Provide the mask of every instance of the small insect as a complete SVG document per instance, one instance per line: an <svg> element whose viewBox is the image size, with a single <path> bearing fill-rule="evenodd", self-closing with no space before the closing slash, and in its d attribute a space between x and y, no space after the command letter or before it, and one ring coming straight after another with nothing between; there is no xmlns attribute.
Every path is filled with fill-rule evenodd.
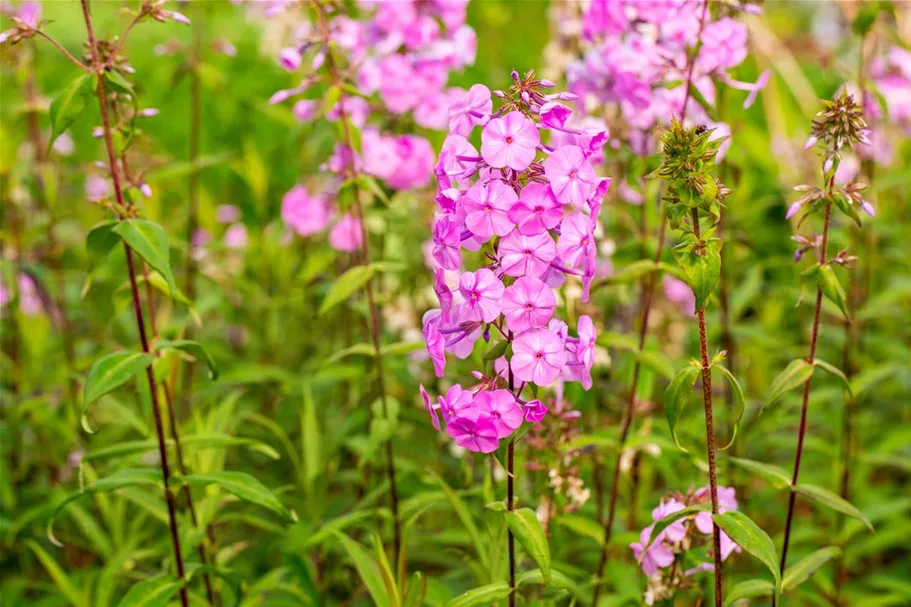
<svg viewBox="0 0 911 607"><path fill-rule="evenodd" d="M701 135L707 131L707 127L704 125L700 125L696 127L695 132L697 135Z"/></svg>

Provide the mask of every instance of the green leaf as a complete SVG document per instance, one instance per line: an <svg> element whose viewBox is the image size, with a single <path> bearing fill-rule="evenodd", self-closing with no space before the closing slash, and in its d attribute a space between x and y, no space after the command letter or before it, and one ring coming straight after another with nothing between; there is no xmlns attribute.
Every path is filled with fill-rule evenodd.
<svg viewBox="0 0 911 607"><path fill-rule="evenodd" d="M509 596L511 589L509 585L505 582L497 582L469 590L461 595L449 602L447 607L487 607L496 602Z"/></svg>
<svg viewBox="0 0 911 607"><path fill-rule="evenodd" d="M642 363L667 379L670 380L674 377L675 373L673 364L665 354L659 351L645 349L638 353L638 358Z"/></svg>
<svg viewBox="0 0 911 607"><path fill-rule="evenodd" d="M177 595L184 583L184 582L167 573L162 573L155 576L134 584L130 588L118 604L118 607L167 607L173 597Z"/></svg>
<svg viewBox="0 0 911 607"><path fill-rule="evenodd" d="M758 559L770 570L775 580L776 597L780 591L782 583L777 552L771 538L747 516L739 511L729 511L724 513L713 514L712 518L716 525L722 530L736 543L743 549Z"/></svg>
<svg viewBox="0 0 911 607"><path fill-rule="evenodd" d="M351 268L339 277L330 287L319 309L319 315L323 315L335 306L351 297L357 291L365 285L372 277L375 271L373 266L359 266Z"/></svg>
<svg viewBox="0 0 911 607"><path fill-rule="evenodd" d="M113 229L127 244L155 270L161 274L167 282L172 293L176 293L176 286L170 264L170 254L167 234L160 224L147 220L139 219L131 219L119 222Z"/></svg>
<svg viewBox="0 0 911 607"><path fill-rule="evenodd" d="M872 532L875 532L870 519L854 506L836 494L828 490L818 486L799 483L793 486L791 490L796 493L803 495L817 502L844 514L859 520Z"/></svg>
<svg viewBox="0 0 911 607"><path fill-rule="evenodd" d="M50 541L58 546L63 546L55 537L53 533L53 526L57 516L71 503L85 496L100 493L107 493L123 488L141 486L149 486L160 485L162 481L161 473L158 469L145 468L129 468L119 470L110 476L98 480L76 492L68 496L57 505L52 514L47 526L47 534Z"/></svg>
<svg viewBox="0 0 911 607"><path fill-rule="evenodd" d="M443 491L447 500L461 521L471 538L482 566L486 570L488 566L487 550L477 527L474 522L471 512L465 503L457 493L446 483L444 479L434 472L430 472L432 478L440 487Z"/></svg>
<svg viewBox="0 0 911 607"><path fill-rule="evenodd" d="M184 436L180 438L182 449L220 449L232 447L244 447L254 451L259 452L274 460L280 459L280 454L268 444L249 438L234 437L226 434L213 433L198 435ZM147 439L149 440L130 441L122 442L106 447L94 450L82 456L82 462L100 461L116 457L123 457L158 450L158 439ZM166 441L169 447L174 447L173 438Z"/></svg>
<svg viewBox="0 0 911 607"><path fill-rule="evenodd" d="M173 482L203 487L214 484L240 499L265 508L280 516L285 520L293 522L297 520L296 514L292 511L288 511L275 494L258 480L247 473L232 471L219 471L215 472L190 474L186 476L172 475Z"/></svg>
<svg viewBox="0 0 911 607"><path fill-rule="evenodd" d="M312 388L309 382L303 382L303 410L301 414L301 451L303 456L302 469L304 486L309 494L312 490L313 484L321 470L320 430L316 414L316 407L312 392Z"/></svg>
<svg viewBox="0 0 911 607"><path fill-rule="evenodd" d="M485 352L483 356L483 361L493 361L498 359L504 355L509 345L509 341L503 340L498 342Z"/></svg>
<svg viewBox="0 0 911 607"><path fill-rule="evenodd" d="M420 572L415 572L407 586L406 592L402 603L402 607L422 607L427 591L427 581Z"/></svg>
<svg viewBox="0 0 911 607"><path fill-rule="evenodd" d="M666 417L675 443L682 451L687 451L680 443L677 435L676 428L685 407L691 395L692 389L701 372L701 367L690 364L677 373L669 385L665 393L665 403Z"/></svg>
<svg viewBox="0 0 911 607"><path fill-rule="evenodd" d="M217 366L214 360L209 354L201 343L193 340L161 340L155 343L155 350L180 350L186 352L196 358L205 362L207 366L209 379L214 380L218 378L218 371Z"/></svg>
<svg viewBox="0 0 911 607"><path fill-rule="evenodd" d="M655 522L650 535L640 555L640 561L656 538L668 527L672 524L680 520L700 513L711 509L711 505L707 503L690 506L667 515L658 521Z"/></svg>
<svg viewBox="0 0 911 607"><path fill-rule="evenodd" d="M592 286L593 290L606 286L631 282L636 280L653 272L660 270L661 266L652 261L647 259L634 262L624 267L607 277L594 282Z"/></svg>
<svg viewBox="0 0 911 607"><path fill-rule="evenodd" d="M132 95L134 92L133 85L124 78L120 73L115 70L107 70L105 73L105 79L112 89L118 92Z"/></svg>
<svg viewBox="0 0 911 607"><path fill-rule="evenodd" d="M335 537L342 543L353 563L362 581L366 587L376 607L394 607L390 592L385 583L379 566L363 546L351 539L343 533L335 532Z"/></svg>
<svg viewBox="0 0 911 607"><path fill-rule="evenodd" d="M517 588L524 584L541 584L551 588L564 590L575 591L579 585L560 571L554 570L551 573L551 580L547 582L542 571L538 568L533 570L524 572L516 577L516 584Z"/></svg>
<svg viewBox="0 0 911 607"><path fill-rule="evenodd" d="M733 605L738 601L749 598L754 598L772 596L775 590L775 586L767 580L759 579L751 579L737 584L726 591L724 597L724 606L729 607Z"/></svg>
<svg viewBox="0 0 911 607"><path fill-rule="evenodd" d="M505 512L507 525L509 529L525 550L535 561L538 565L544 578L545 584L550 585L552 579L551 564L551 557L547 537L543 528L534 511L529 508L523 508L516 510Z"/></svg>
<svg viewBox="0 0 911 607"><path fill-rule="evenodd" d="M110 220L96 224L90 230L86 238L86 248L90 256L96 259L102 259L107 256L110 252L120 241L120 236L114 232L114 227L119 223L115 220Z"/></svg>
<svg viewBox="0 0 911 607"><path fill-rule="evenodd" d="M328 114L339 102L341 93L341 89L337 86L332 86L323 99L322 110L324 115Z"/></svg>
<svg viewBox="0 0 911 607"><path fill-rule="evenodd" d="M783 470L775 466L752 460L733 457L728 457L728 461L750 472L768 482L778 489L791 486L791 477Z"/></svg>
<svg viewBox="0 0 911 607"><path fill-rule="evenodd" d="M675 251L675 256L681 269L685 282L693 289L696 300L694 313L703 307L717 285L720 278L721 261L720 254L720 241L713 239L705 243L704 251L700 256L691 251Z"/></svg>
<svg viewBox="0 0 911 607"><path fill-rule="evenodd" d="M722 372L731 387L731 392L734 401L735 411L733 422L733 432L729 443L720 449L724 450L730 447L733 443L738 433L740 424L745 408L745 402L743 392L741 387L735 376L726 368L719 364L712 366Z"/></svg>
<svg viewBox="0 0 911 607"><path fill-rule="evenodd" d="M103 357L95 362L89 372L84 387L82 408L81 415L83 428L89 433L94 432L88 425L85 415L87 407L99 398L123 385L139 372L143 371L152 364L154 358L150 353L123 351L113 353Z"/></svg>
<svg viewBox="0 0 911 607"><path fill-rule="evenodd" d="M838 306L844 315L846 319L850 319L850 315L848 311L846 293L835 275L834 271L830 265L824 264L819 267L818 279L820 288L825 296Z"/></svg>
<svg viewBox="0 0 911 607"><path fill-rule="evenodd" d="M818 358L815 358L813 362L814 366L820 367L829 373L835 376L841 380L844 386L853 397L853 392L850 380L847 377L840 369L829 363Z"/></svg>
<svg viewBox="0 0 911 607"><path fill-rule="evenodd" d="M80 591L77 585L71 580L53 557L37 542L31 539L26 539L25 543L41 563L59 590L61 595L72 605L78 607L88 607L89 603L88 598L84 595L85 590Z"/></svg>
<svg viewBox="0 0 911 607"><path fill-rule="evenodd" d="M96 79L93 73L81 73L51 102L50 110L51 135L48 142L49 149L57 138L73 124L85 110L93 98Z"/></svg>
<svg viewBox="0 0 911 607"><path fill-rule="evenodd" d="M804 359L795 359L789 363L787 367L773 380L766 397L764 406L769 406L778 400L786 393L804 384L813 374L814 367Z"/></svg>
<svg viewBox="0 0 911 607"><path fill-rule="evenodd" d="M782 587L783 591L793 589L807 580L821 567L827 562L840 556L842 552L841 548L835 546L831 546L816 551L790 567L789 566L785 572L782 579Z"/></svg>

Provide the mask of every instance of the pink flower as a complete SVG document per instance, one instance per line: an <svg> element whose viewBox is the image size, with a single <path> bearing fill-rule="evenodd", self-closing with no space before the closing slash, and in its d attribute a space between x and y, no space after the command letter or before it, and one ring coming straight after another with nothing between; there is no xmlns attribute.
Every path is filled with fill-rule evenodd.
<svg viewBox="0 0 911 607"><path fill-rule="evenodd" d="M449 217L445 216L437 219L433 226L433 256L442 268L449 270L457 270L461 264L461 255L460 251L461 239L461 231L458 223Z"/></svg>
<svg viewBox="0 0 911 607"><path fill-rule="evenodd" d="M27 316L34 316L40 314L42 310L42 304L36 283L32 277L24 273L17 274L17 284L19 299L19 306L22 313Z"/></svg>
<svg viewBox="0 0 911 607"><path fill-rule="evenodd" d="M684 509L686 505L674 499L669 499L661 504L652 511L652 515L653 521L657 522L669 515ZM680 520L667 527L663 533L669 541L673 543L678 542L686 536L685 520Z"/></svg>
<svg viewBox="0 0 911 607"><path fill-rule="evenodd" d="M488 269L482 268L475 272L465 272L461 277L459 283L459 290L465 301L466 316L470 320L478 320L488 323L496 319L501 310L504 291L503 283Z"/></svg>
<svg viewBox="0 0 911 607"><path fill-rule="evenodd" d="M516 224L520 233L526 235L533 235L540 234L557 226L563 216L563 208L554 196L550 187L546 184L531 182L522 190L516 203L512 205L508 214L510 221Z"/></svg>
<svg viewBox="0 0 911 607"><path fill-rule="evenodd" d="M416 75L410 62L401 54L391 54L383 58L379 63L380 81L379 87L381 99L391 113L400 114L413 108L425 93L420 88L415 86Z"/></svg>
<svg viewBox="0 0 911 607"><path fill-rule="evenodd" d="M492 391L482 391L475 396L475 403L482 414L490 417L497 432L496 439L506 438L521 425L523 420L523 411L510 391L501 389Z"/></svg>
<svg viewBox="0 0 911 607"><path fill-rule="evenodd" d="M651 525L641 531L640 538L640 542L632 543L628 546L633 550L635 558L641 561L641 567L643 572L647 575L652 575L656 573L658 569L670 566L674 561L674 555L663 543L663 534L660 534L643 555L643 550L650 537L654 525Z"/></svg>
<svg viewBox="0 0 911 607"><path fill-rule="evenodd" d="M434 151L429 141L422 137L411 135L407 135L396 138L396 150L400 163L394 172L386 178L388 185L397 190L403 190L422 187L426 185L431 178L434 162Z"/></svg>
<svg viewBox="0 0 911 607"><path fill-rule="evenodd" d="M435 279L434 284L434 291L440 302L442 322L448 322L449 316L453 301L453 295L445 281L445 270L441 269L437 269L434 274Z"/></svg>
<svg viewBox="0 0 911 607"><path fill-rule="evenodd" d="M431 129L438 130L443 130L448 125L448 113L450 100L450 96L443 92L439 92L425 97L419 102L413 113L415 122L420 126Z"/></svg>
<svg viewBox="0 0 911 607"><path fill-rule="evenodd" d="M490 453L498 448L497 430L492 420L488 417L474 421L462 418L457 419L447 424L446 431L455 441L458 445L473 452Z"/></svg>
<svg viewBox="0 0 911 607"><path fill-rule="evenodd" d="M504 273L510 276L541 276L547 269L556 256L556 248L553 240L547 233L530 236L521 235L518 230L514 230L500 241L498 250L501 267Z"/></svg>
<svg viewBox="0 0 911 607"><path fill-rule="evenodd" d="M525 421L532 423L537 423L543 420L548 411L547 407L539 400L536 399L525 403L524 412Z"/></svg>
<svg viewBox="0 0 911 607"><path fill-rule="evenodd" d="M451 387L447 392L445 396L440 398L439 402L445 422L449 424L459 418L473 421L478 419L480 413L474 402L474 397L470 391L465 390L458 384Z"/></svg>
<svg viewBox="0 0 911 607"><path fill-rule="evenodd" d="M718 513L723 513L729 510L736 510L738 507L734 488L719 486L717 489L719 506ZM712 533L713 524L711 512L704 511L697 514L695 520L695 525L700 532L706 534ZM695 493L696 499L710 499L710 487L704 487Z"/></svg>
<svg viewBox="0 0 911 607"><path fill-rule="evenodd" d="M481 155L490 166L496 168L503 168L508 167L517 171L521 171L528 167L535 157L537 147L540 143L540 134L536 125L519 111L512 111L502 117L491 120L483 129L482 136Z"/></svg>
<svg viewBox="0 0 911 607"><path fill-rule="evenodd" d="M426 348L434 366L435 374L438 377L444 377L446 363L445 352L445 340L439 329L439 312L431 310L424 315L423 322L423 332Z"/></svg>
<svg viewBox="0 0 911 607"><path fill-rule="evenodd" d="M545 329L534 329L521 333L513 342L513 356L510 363L516 378L522 381L533 382L540 386L546 386L553 382L559 375L566 361L567 356L561 339L552 331Z"/></svg>
<svg viewBox="0 0 911 607"><path fill-rule="evenodd" d="M329 224L331 216L329 205L321 198L311 197L305 187L301 185L297 185L287 192L283 198L281 214L284 221L296 232L303 237L322 230Z"/></svg>
<svg viewBox="0 0 911 607"><path fill-rule="evenodd" d="M550 181L554 195L560 202L581 205L585 204L593 189L596 176L593 168L580 147L571 145L561 147L554 152L550 156L544 163L545 174Z"/></svg>
<svg viewBox="0 0 911 607"><path fill-rule="evenodd" d="M530 276L520 278L512 285L506 289L503 298L502 309L509 330L518 333L531 329L545 326L552 316L556 305L556 298L554 292L543 282L537 278Z"/></svg>
<svg viewBox="0 0 911 607"><path fill-rule="evenodd" d="M492 103L490 90L482 84L475 84L451 105L449 111L449 129L450 133L467 137L475 125L481 122L482 117L489 115L492 110Z"/></svg>
<svg viewBox="0 0 911 607"><path fill-rule="evenodd" d="M556 247L556 251L565 266L571 268L577 268L582 261L590 255L594 249L594 239L589 219L581 213L575 213L565 218L561 225L561 233Z"/></svg>
<svg viewBox="0 0 911 607"><path fill-rule="evenodd" d="M695 314L695 296L692 290L688 284L672 276L665 275L662 280L665 296L669 301L679 306L684 313Z"/></svg>
<svg viewBox="0 0 911 607"><path fill-rule="evenodd" d="M464 196L463 202L466 213L465 222L467 227L479 241L486 242L492 235L505 236L511 232L515 224L509 219L509 211L517 199L516 193L510 186L499 180L494 180L485 185L480 182L472 186Z"/></svg>
<svg viewBox="0 0 911 607"><path fill-rule="evenodd" d="M279 56L279 63L286 71L294 71L300 67L302 60L301 54L297 48L285 48L280 51Z"/></svg>
<svg viewBox="0 0 911 607"><path fill-rule="evenodd" d="M539 113L543 125L550 128L559 129L563 129L572 114L572 110L557 102L547 102L541 106Z"/></svg>
<svg viewBox="0 0 911 607"><path fill-rule="evenodd" d="M233 249L241 249L247 247L248 235L246 227L242 224L237 223L230 226L224 236L224 243L226 247Z"/></svg>
<svg viewBox="0 0 911 607"><path fill-rule="evenodd" d="M216 206L216 218L219 223L232 223L237 222L240 218L240 210L236 205L223 204Z"/></svg>
<svg viewBox="0 0 911 607"><path fill-rule="evenodd" d="M432 425L436 431L441 431L441 428L438 414L439 404L435 405L431 403L430 398L422 384L419 387L420 393L425 404L426 409L431 420Z"/></svg>
<svg viewBox="0 0 911 607"><path fill-rule="evenodd" d="M352 252L363 246L363 240L361 228L361 222L357 219L347 214L342 216L329 232L329 243L335 249L341 251Z"/></svg>
<svg viewBox="0 0 911 607"><path fill-rule="evenodd" d="M297 101L293 107L292 111L296 119L302 122L307 122L313 119L318 109L318 103L314 100L305 99Z"/></svg>

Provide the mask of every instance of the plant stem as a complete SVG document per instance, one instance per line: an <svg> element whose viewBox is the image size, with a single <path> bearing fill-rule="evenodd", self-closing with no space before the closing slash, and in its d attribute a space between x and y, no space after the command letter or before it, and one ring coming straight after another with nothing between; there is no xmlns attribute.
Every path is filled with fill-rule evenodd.
<svg viewBox="0 0 911 607"><path fill-rule="evenodd" d="M798 440L791 485L795 486L798 482L799 473L807 422L808 404L811 390L812 374L804 384L801 412L798 434ZM812 365L815 360L819 331L823 293L821 285L818 284L809 353L807 362ZM825 207L824 223L822 241L819 251L818 263L822 266L826 262L828 238L831 215L831 195L834 184L834 177L829 182L829 193ZM780 567L782 574L785 569L796 498L796 493L791 491L789 495L788 510L784 533L784 539ZM776 604L773 596L772 605Z"/></svg>
<svg viewBox="0 0 911 607"><path fill-rule="evenodd" d="M199 154L201 126L201 84L198 71L201 49L201 18L193 18L192 33L193 39L188 61L190 70L190 125L188 158L191 169L188 179L188 199L189 205L187 223L187 242L190 243L186 262L187 268L185 291L187 297L191 302L195 297L196 287L197 262L194 255L193 246L194 235L198 227L199 185L199 173L195 165Z"/></svg>
<svg viewBox="0 0 911 607"><path fill-rule="evenodd" d="M380 319L373 291L373 279L369 278L365 285L370 321L371 338L375 353L375 363L383 417L388 419L387 391L385 386L380 335L381 330ZM329 43L329 34L323 5L317 2L316 9L326 42L326 66L331 76L333 86L340 90L339 105L339 118L343 131L343 142L351 155L355 152L351 135L349 122L344 102L344 94L341 90L341 78ZM386 471L390 486L391 507L393 520L394 554L398 577L404 577L405 564L402 560L402 547L401 528L392 443L390 439L385 442ZM344 162L346 173L352 184L355 218L359 222L361 238L361 264L365 266L370 264L369 240L365 222L358 181L358 171L352 162Z"/></svg>
<svg viewBox="0 0 911 607"><path fill-rule="evenodd" d="M169 516L169 523L178 578L182 581L185 576L174 497L168 486L170 474L165 438L153 366L146 367L146 373L157 434L160 460L164 486L164 494ZM109 164L116 200L120 208L124 208L124 201L111 130L104 81L104 69L101 65L92 24L88 0L80 0L87 32L93 67L97 80L96 92L98 100ZM150 353L149 343L147 337L131 248L124 241L124 248L136 321L143 352ZM183 585L179 592L182 606L189 607L186 589Z"/></svg>
<svg viewBox="0 0 911 607"><path fill-rule="evenodd" d="M186 476L187 472L183 455L181 440L170 389L167 380L161 382L166 404L172 440L174 441L176 458L178 469L181 475ZM142 272L145 280L147 307L152 340L156 340L158 335L156 323L156 313L152 286L150 282L147 265L142 261ZM198 530L200 527L189 484L184 484L183 491L193 526ZM209 573L204 573L203 577L206 588L209 605L214 607L215 603L214 593ZM208 565L205 542L201 542L197 550L203 565Z"/></svg>
<svg viewBox="0 0 911 607"><path fill-rule="evenodd" d="M697 312L699 329L700 349L702 368L703 393L707 441L707 453L709 470L712 511L713 515L718 513L717 476L715 458L714 426L713 421L711 375L711 369L707 344L704 305ZM722 564L720 544L720 528L713 522L713 548L715 603L716 607L722 607ZM693 232L698 242L700 238L700 232L698 210L693 208L691 212Z"/></svg>
<svg viewBox="0 0 911 607"><path fill-rule="evenodd" d="M515 440L510 440L507 451L507 511L514 511L514 482L515 478L514 469L514 456ZM515 575L516 571L515 562L515 552L514 537L512 531L508 529L508 547L509 569L509 583L511 590L509 596L509 607L514 607L516 600Z"/></svg>

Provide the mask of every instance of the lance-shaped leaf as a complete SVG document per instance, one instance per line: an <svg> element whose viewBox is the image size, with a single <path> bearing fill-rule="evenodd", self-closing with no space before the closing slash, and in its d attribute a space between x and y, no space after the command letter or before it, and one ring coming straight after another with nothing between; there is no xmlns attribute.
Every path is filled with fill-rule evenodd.
<svg viewBox="0 0 911 607"><path fill-rule="evenodd" d="M89 105L93 97L96 80L94 73L81 73L51 102L50 109L51 135L48 143L49 149L56 139L74 123Z"/></svg>
<svg viewBox="0 0 911 607"><path fill-rule="evenodd" d="M713 292L719 281L721 264L720 252L721 248L721 240L711 239L705 243L700 255L693 251L675 251L675 255L684 277L685 282L690 286L694 293L696 301L694 312L704 307L705 303Z"/></svg>
<svg viewBox="0 0 911 607"><path fill-rule="evenodd" d="M496 603L500 600L505 598L510 594L511 590L510 586L505 582L497 582L495 583L475 588L466 592L448 603L448 607L485 607Z"/></svg>
<svg viewBox="0 0 911 607"><path fill-rule="evenodd" d="M680 444L677 434L677 426L686 405L691 395L693 387L701 371L701 367L691 364L679 371L668 386L665 393L665 407L667 419L674 441L681 450L688 451Z"/></svg>
<svg viewBox="0 0 911 607"><path fill-rule="evenodd" d="M226 434L213 433L198 435L184 436L180 438L182 449L223 449L233 447L242 447L261 453L274 460L280 459L280 455L274 448L267 444L250 438L234 437ZM158 446L157 439L126 441L91 451L82 457L83 462L99 461L114 458L124 457L157 450ZM173 447L175 443L171 438L165 442L169 447Z"/></svg>
<svg viewBox="0 0 911 607"><path fill-rule="evenodd" d="M854 506L836 494L828 490L818 486L800 483L791 487L791 491L803 495L817 502L844 514L859 520L873 533L874 529L871 520Z"/></svg>
<svg viewBox="0 0 911 607"><path fill-rule="evenodd" d="M218 375L218 371L217 366L214 360L209 354L201 343L191 340L161 340L156 343L155 350L178 350L186 352L199 360L203 360L207 366L209 379L217 379Z"/></svg>
<svg viewBox="0 0 911 607"><path fill-rule="evenodd" d="M346 550L369 594L377 607L394 607L394 602L390 591L387 587L378 563L373 559L364 547L339 531L333 534Z"/></svg>
<svg viewBox="0 0 911 607"><path fill-rule="evenodd" d="M101 493L105 493L129 487L161 485L162 479L161 473L158 469L144 468L129 468L120 470L110 476L98 480L85 487L80 491L69 495L57 505L48 523L47 534L50 541L58 546L62 546L53 533L53 526L57 516L71 503L85 496Z"/></svg>
<svg viewBox="0 0 911 607"><path fill-rule="evenodd" d="M802 385L812 376L814 367L804 359L795 359L789 363L787 367L773 380L766 397L764 406L768 406L772 404L782 397L785 393Z"/></svg>
<svg viewBox="0 0 911 607"><path fill-rule="evenodd" d="M819 367L841 380L844 386L851 395L853 396L852 384L845 374L845 373L833 365L816 357L814 360L814 366Z"/></svg>
<svg viewBox="0 0 911 607"><path fill-rule="evenodd" d="M820 265L818 275L819 285L824 295L830 300L837 305L844 315L846 319L850 319L850 315L848 311L846 294L832 268L829 264Z"/></svg>
<svg viewBox="0 0 911 607"><path fill-rule="evenodd" d="M754 598L772 596L775 590L774 584L765 579L753 579L738 583L725 592L724 597L724 606L729 607L742 600L748 598Z"/></svg>
<svg viewBox="0 0 911 607"><path fill-rule="evenodd" d="M168 239L166 232L159 224L148 220L138 219L128 219L120 222L112 229L124 240L128 246L147 262L150 266L164 277L172 293L176 292L176 286L170 263L170 255Z"/></svg>
<svg viewBox="0 0 911 607"><path fill-rule="evenodd" d="M402 607L422 607L427 591L427 581L420 572L415 572L412 577L411 581L407 585L406 592L402 602Z"/></svg>
<svg viewBox="0 0 911 607"><path fill-rule="evenodd" d="M335 306L351 297L357 291L365 285L372 277L375 271L374 266L355 266L344 273L331 285L319 309L319 315L323 315Z"/></svg>
<svg viewBox="0 0 911 607"><path fill-rule="evenodd" d="M720 449L724 450L730 447L736 438L745 408L745 404L743 392L735 376L727 369L719 364L712 367L721 371L731 388L731 393L735 410L733 418L733 432L729 443Z"/></svg>
<svg viewBox="0 0 911 607"><path fill-rule="evenodd" d="M109 220L97 224L90 229L86 238L86 248L89 254L93 259L98 260L103 259L120 241L120 237L114 230L118 222L115 220Z"/></svg>
<svg viewBox="0 0 911 607"><path fill-rule="evenodd" d="M791 477L784 470L772 465L747 459L733 457L729 457L728 461L750 472L768 482L775 487L780 489L791 485Z"/></svg>
<svg viewBox="0 0 911 607"><path fill-rule="evenodd" d="M816 551L812 553L787 569L784 574L782 580L782 590L785 591L795 588L807 580L821 567L827 562L836 558L841 555L842 551L838 546L831 546Z"/></svg>
<svg viewBox="0 0 911 607"><path fill-rule="evenodd" d="M267 509L278 515L288 522L293 522L297 520L296 514L292 511L287 510L275 494L267 487L254 477L246 473L233 471L218 471L209 473L197 473L184 476L172 475L172 483L203 487L211 485L216 485L240 499L249 502Z"/></svg>
<svg viewBox="0 0 911 607"><path fill-rule="evenodd" d="M505 513L508 528L530 556L535 560L541 570L545 584L550 585L551 581L551 557L547 537L541 524L534 511L529 508L522 508L517 510L509 511Z"/></svg>
<svg viewBox="0 0 911 607"><path fill-rule="evenodd" d="M775 580L775 590L776 596L780 591L782 582L777 552L771 538L747 516L739 511L730 511L723 513L713 514L712 518L716 525L744 550L759 560L770 570Z"/></svg>
<svg viewBox="0 0 911 607"><path fill-rule="evenodd" d="M78 585L70 578L56 560L36 541L31 539L26 539L25 544L35 555L47 572L50 577L54 582L63 598L66 598L70 605L77 607L88 607L90 603L86 594L87 590L84 586L81 590Z"/></svg>
<svg viewBox="0 0 911 607"><path fill-rule="evenodd" d="M139 352L123 351L109 354L96 361L90 370L84 386L81 416L83 428L90 433L94 430L88 425L85 415L87 407L92 403L108 393L123 385L139 372L143 371L152 364L154 357L150 354Z"/></svg>
<svg viewBox="0 0 911 607"><path fill-rule="evenodd" d="M578 589L579 584L574 581L559 571L555 570L551 571L551 579L549 583L545 581L543 573L540 569L536 569L522 573L516 577L516 582L517 588L524 584L540 584L554 589L574 591Z"/></svg>
<svg viewBox="0 0 911 607"><path fill-rule="evenodd" d="M130 588L120 601L117 607L167 607L173 597L176 596L185 583L168 573L163 573L134 584Z"/></svg>

